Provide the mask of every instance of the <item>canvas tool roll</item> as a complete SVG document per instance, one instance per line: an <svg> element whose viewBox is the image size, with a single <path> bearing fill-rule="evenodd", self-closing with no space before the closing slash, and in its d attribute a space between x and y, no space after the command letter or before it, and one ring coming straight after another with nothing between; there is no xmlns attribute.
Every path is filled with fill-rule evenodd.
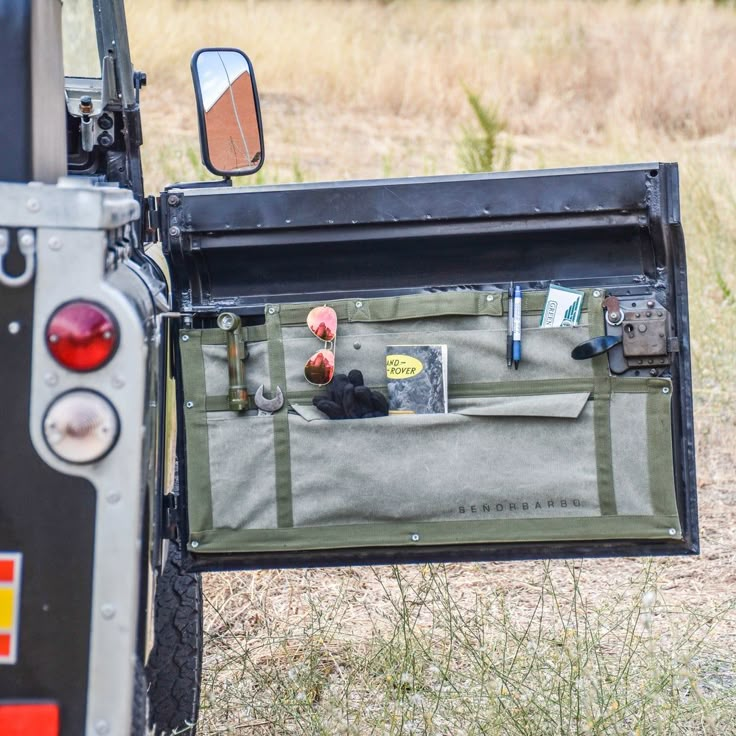
<svg viewBox="0 0 736 736"><path fill-rule="evenodd" d="M337 311L336 370L361 369L368 387L386 392L385 355L387 345L437 344L448 345L449 414L404 415L365 419L329 420L312 406L311 399L320 389L304 380L304 363L322 345L307 327L306 316L316 304L273 304L265 307L265 323L240 330L247 347L245 373L251 409L240 413L229 410L226 335L221 329L181 330L180 340L184 385L190 548L200 553L535 541L669 538L681 535L673 479L670 411L671 381L663 378L610 376L606 354L582 362L570 359L573 347L604 332L601 291L586 290L581 324L575 327L539 328L546 292L523 293L523 360L517 372L506 365L507 298L505 292L466 290L326 302ZM286 399L283 408L270 416L258 416L251 399L262 383L268 396L280 386Z"/></svg>

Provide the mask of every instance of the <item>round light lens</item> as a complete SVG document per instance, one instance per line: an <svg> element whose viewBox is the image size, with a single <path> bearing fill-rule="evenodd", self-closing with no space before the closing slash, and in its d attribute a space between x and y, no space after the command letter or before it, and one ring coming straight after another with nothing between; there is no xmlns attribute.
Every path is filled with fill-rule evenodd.
<svg viewBox="0 0 736 736"><path fill-rule="evenodd" d="M87 372L100 368L110 360L118 345L118 332L117 325L108 311L89 301L76 301L64 305L55 312L49 321L46 331L46 344L51 354L60 365L70 370L78 372Z"/></svg>
<svg viewBox="0 0 736 736"><path fill-rule="evenodd" d="M118 438L119 424L117 413L109 401L99 394L86 390L75 390L64 394L58 398L50 405L43 422L43 431L44 437L51 451L61 459L71 463L82 464L94 462L105 456L114 446Z"/></svg>

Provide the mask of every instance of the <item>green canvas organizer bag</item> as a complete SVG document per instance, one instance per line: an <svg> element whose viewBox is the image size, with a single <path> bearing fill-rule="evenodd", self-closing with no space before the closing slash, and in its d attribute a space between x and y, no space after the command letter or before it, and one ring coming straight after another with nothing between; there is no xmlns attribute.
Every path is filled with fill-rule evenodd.
<svg viewBox="0 0 736 736"><path fill-rule="evenodd" d="M670 407L672 394L670 379L610 375L606 354L578 362L569 357L574 346L604 332L601 291L586 289L581 323L574 327L541 328L538 324L547 292L523 293L523 359L517 372L506 367L507 296L504 292L463 290L315 303L266 305L263 325L244 327L240 332L246 347L245 373L249 398L263 385L268 396L280 386L286 399L282 409L269 416L258 416L254 406L242 412L229 411L226 336L220 328L180 331L187 456L189 547L199 553L269 551L480 543L680 538L672 464ZM320 345L305 323L310 309L326 303L335 309L339 318L335 350L338 373L360 368L369 387L386 392L385 351L387 345L444 344L448 352L449 414L401 415L367 419L328 420L310 402L319 389L304 380L304 364Z"/></svg>

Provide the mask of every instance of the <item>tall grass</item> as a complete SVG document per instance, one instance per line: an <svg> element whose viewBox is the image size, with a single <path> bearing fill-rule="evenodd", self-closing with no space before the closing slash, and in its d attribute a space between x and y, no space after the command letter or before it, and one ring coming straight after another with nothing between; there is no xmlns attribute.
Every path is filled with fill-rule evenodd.
<svg viewBox="0 0 736 736"><path fill-rule="evenodd" d="M458 146L458 155L461 168L465 173L487 172L508 169L513 152L513 145L504 135L507 125L494 106L484 103L480 96L466 88L467 99L475 117L474 125L463 126L461 141Z"/></svg>

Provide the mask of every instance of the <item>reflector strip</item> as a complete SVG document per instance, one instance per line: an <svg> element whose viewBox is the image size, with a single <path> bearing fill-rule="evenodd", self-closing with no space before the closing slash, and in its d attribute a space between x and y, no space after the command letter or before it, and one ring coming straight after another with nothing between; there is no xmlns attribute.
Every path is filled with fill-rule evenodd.
<svg viewBox="0 0 736 736"><path fill-rule="evenodd" d="M18 635L20 612L22 554L18 553L0 553L0 665L7 664L15 664L17 660ZM0 733L4 736L6 732L2 727L2 723L0 719ZM0 709L7 707L0 705ZM33 733L29 731L25 733Z"/></svg>
<svg viewBox="0 0 736 736"><path fill-rule="evenodd" d="M5 736L58 736L60 723L59 714L59 707L57 703L0 704L0 735Z"/></svg>
<svg viewBox="0 0 736 736"><path fill-rule="evenodd" d="M0 558L0 583L12 583L14 578L14 572L15 564L13 560L4 559Z"/></svg>

